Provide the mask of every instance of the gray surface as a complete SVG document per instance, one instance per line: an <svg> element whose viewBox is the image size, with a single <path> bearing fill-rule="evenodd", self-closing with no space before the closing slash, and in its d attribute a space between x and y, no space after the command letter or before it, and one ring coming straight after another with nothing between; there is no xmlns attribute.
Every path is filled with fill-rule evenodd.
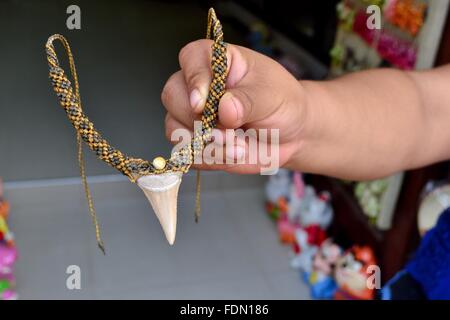
<svg viewBox="0 0 450 320"><path fill-rule="evenodd" d="M288 257L289 248L281 245L278 240L275 227L264 211L262 190L260 177L244 177L230 176L225 178L216 173L204 175L204 184L209 187L202 194L202 216L199 224L195 224L193 219L194 195L186 186L192 182L190 176L183 182L179 205L177 238L174 247L168 245L160 227L147 201L138 188L124 180L106 177L116 182L101 183L102 178L98 178L91 184L108 254L103 257L95 245L93 228L88 214L81 185L71 180L53 181L47 188L38 182L33 184L7 184L7 196L12 205L11 226L16 232L20 258L17 267L18 290L22 299L158 299L162 298L179 299L308 299L308 291L296 272L289 268ZM82 274L82 290L66 290L66 267L73 264L80 266ZM239 186L224 192L224 186L217 182L229 179Z"/></svg>

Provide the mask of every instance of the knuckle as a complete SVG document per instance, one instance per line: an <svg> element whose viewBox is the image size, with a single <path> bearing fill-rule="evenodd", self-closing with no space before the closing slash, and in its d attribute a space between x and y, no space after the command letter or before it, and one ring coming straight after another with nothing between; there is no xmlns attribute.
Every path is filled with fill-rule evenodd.
<svg viewBox="0 0 450 320"><path fill-rule="evenodd" d="M236 93L237 98L239 99L241 103L244 110L244 119L242 120L246 121L253 118L254 108L254 101L251 95L245 90L238 90Z"/></svg>
<svg viewBox="0 0 450 320"><path fill-rule="evenodd" d="M171 140L171 136L173 129L171 125L171 119L169 115L170 114L167 114L165 120L165 135L166 139L170 141Z"/></svg>
<svg viewBox="0 0 450 320"><path fill-rule="evenodd" d="M161 100L164 106L165 105L166 106L170 104L170 103L173 98L173 93L174 79L174 75L172 75L167 81L163 88L162 92L161 93Z"/></svg>
<svg viewBox="0 0 450 320"><path fill-rule="evenodd" d="M200 72L195 72L193 73L188 75L187 78L187 85L191 88L192 88L198 85L202 82L203 74Z"/></svg>
<svg viewBox="0 0 450 320"><path fill-rule="evenodd" d="M180 50L179 55L179 61L181 66L183 66L187 60L188 62L189 60L189 58L193 52L198 46L198 45L197 41L195 41L187 44Z"/></svg>
<svg viewBox="0 0 450 320"><path fill-rule="evenodd" d="M179 55L179 61L181 66L185 65L185 64L193 58L195 58L196 52L197 52L206 48L210 49L211 44L211 40L204 39L200 39L200 40L193 41L187 44L180 50Z"/></svg>

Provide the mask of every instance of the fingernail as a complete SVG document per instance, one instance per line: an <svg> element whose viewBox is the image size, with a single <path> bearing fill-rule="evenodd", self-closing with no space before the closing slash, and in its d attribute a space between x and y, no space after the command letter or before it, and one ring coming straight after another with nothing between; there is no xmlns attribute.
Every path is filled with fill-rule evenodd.
<svg viewBox="0 0 450 320"><path fill-rule="evenodd" d="M235 157L237 161L238 159L238 161L243 159L245 155L245 148L241 146L236 146L235 151Z"/></svg>
<svg viewBox="0 0 450 320"><path fill-rule="evenodd" d="M190 95L190 103L192 108L195 109L199 108L200 105L203 99L201 94L199 90L197 89L193 89Z"/></svg>
<svg viewBox="0 0 450 320"><path fill-rule="evenodd" d="M226 152L226 157L230 162L230 160L234 162L236 159L236 161L240 161L244 159L245 155L245 148L241 146L238 145L234 147L231 154L230 155L228 149Z"/></svg>
<svg viewBox="0 0 450 320"><path fill-rule="evenodd" d="M236 120L238 120L238 121L242 119L243 115L242 105L241 104L237 98L233 96L233 94L229 92L227 92L223 95L222 100L222 101L227 102L225 101L230 100L230 102L233 106L235 110L236 114Z"/></svg>

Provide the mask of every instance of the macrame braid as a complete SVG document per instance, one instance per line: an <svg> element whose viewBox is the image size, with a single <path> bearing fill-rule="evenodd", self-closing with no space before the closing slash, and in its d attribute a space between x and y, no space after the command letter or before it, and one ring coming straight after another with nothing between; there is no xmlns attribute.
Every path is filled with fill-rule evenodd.
<svg viewBox="0 0 450 320"><path fill-rule="evenodd" d="M134 183L140 176L173 172L187 172L192 164L196 155L201 155L203 148L211 139L211 133L218 120L218 108L219 102L224 93L227 74L227 67L226 44L223 40L223 33L221 23L217 18L214 9L211 8L208 13L207 33L206 37L213 40L211 65L212 79L201 119L201 128L195 132L191 142L179 150L172 153L171 157L165 160L162 168L149 161L128 156L112 146L103 138L83 111L80 97L78 79L73 56L68 41L61 35L57 34L50 36L45 46L49 70L49 78L60 102L78 135L78 140L80 144L82 139L99 158L122 173ZM104 250L95 213L86 180L81 145L79 147L79 156L80 168L92 217L96 228L97 241L101 249ZM70 69L74 84L74 88L64 71L60 66L53 43L56 40L60 40L68 56ZM197 187L196 220L198 219L200 209L199 190L200 186L199 175L197 173Z"/></svg>

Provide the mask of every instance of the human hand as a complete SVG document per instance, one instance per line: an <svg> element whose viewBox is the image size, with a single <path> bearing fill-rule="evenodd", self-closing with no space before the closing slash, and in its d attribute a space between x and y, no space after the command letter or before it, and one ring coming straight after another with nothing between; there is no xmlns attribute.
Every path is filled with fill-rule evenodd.
<svg viewBox="0 0 450 320"><path fill-rule="evenodd" d="M235 144L225 144L225 129L256 129L256 139L260 140L258 133L260 129L279 129L279 141L268 141L269 153L271 144L277 143L279 151L277 155L271 154L271 157L278 157L278 166L288 166L290 161L299 149L301 133L303 129L307 114L305 93L301 85L291 74L275 61L263 55L244 47L228 44L227 48L228 68L228 76L226 86L226 92L219 103L219 121L213 135L215 144L223 148L226 160L234 160L234 163L197 164L196 168L205 169L221 170L237 173L258 173L265 164L261 162L259 156L255 164L249 161L250 144L249 140L236 138ZM163 103L167 110L167 114L165 122L167 139L171 140L172 133L177 129L193 130L194 120L199 120L207 97L211 76L210 64L211 58L211 40L198 40L187 45L180 51L179 60L181 69L170 77L163 90L161 98Z"/></svg>

